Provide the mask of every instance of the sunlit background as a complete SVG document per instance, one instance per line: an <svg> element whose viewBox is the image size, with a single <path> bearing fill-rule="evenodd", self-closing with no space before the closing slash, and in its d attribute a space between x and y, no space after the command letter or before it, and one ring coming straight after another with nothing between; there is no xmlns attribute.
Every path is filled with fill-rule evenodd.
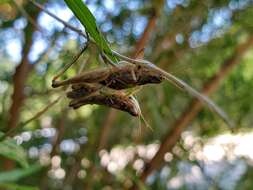
<svg viewBox="0 0 253 190"><path fill-rule="evenodd" d="M111 125L107 139L99 151L97 147L109 109L103 106L89 105L75 111L68 108L68 99L63 99L39 118L25 126L14 138L17 144L25 148L30 163L40 162L44 169L15 183L39 186L42 189L83 189L90 184L95 189L125 189L130 188L144 169L145 164L153 158L159 148L161 141L176 119L180 117L192 98L183 93L178 88L165 84L142 88L136 95L140 103L144 117L153 130L141 125L139 120L119 111L115 120ZM180 139L172 150L164 154L164 165L150 174L143 189L197 189L201 190L214 189L232 190L237 189L253 189L252 173L253 155L253 105L252 101L253 73L253 49L251 48L240 59L240 64L222 81L218 90L210 97L222 107L236 124L236 132L232 133L218 116L204 108L182 134ZM253 0L216 0L206 1L184 0L166 0L161 7L155 29L145 47L145 57L200 90L204 83L216 73L224 62L232 56L237 46L253 34ZM28 56L29 65L36 65L27 79L24 91L26 98L20 112L20 122L26 121L61 94L61 90L51 90L51 79L64 65L68 63L83 45L87 41L45 13L41 11L36 22L41 29L33 32L33 41ZM95 17L99 27L114 50L130 55L148 23L152 9L156 5L156 1L147 0L86 0L85 2ZM29 21L14 4L7 1L0 4L0 124L2 131L6 131L9 110L12 102L13 83L12 78L16 67L22 59L22 50L24 43L24 31ZM48 1L43 5L50 11L65 21L83 30L83 27L68 8L63 1ZM103 66L98 61L96 48L92 47L83 54L78 63L65 74L67 78L75 75L82 62L89 62L85 69ZM34 6L23 0L17 0L17 4L29 12ZM1 172L4 172L4 164L0 162Z"/></svg>

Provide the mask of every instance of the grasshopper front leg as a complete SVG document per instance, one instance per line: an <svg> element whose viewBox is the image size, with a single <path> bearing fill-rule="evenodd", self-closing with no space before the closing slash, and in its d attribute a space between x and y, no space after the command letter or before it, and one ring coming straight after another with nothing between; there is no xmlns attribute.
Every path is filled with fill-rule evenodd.
<svg viewBox="0 0 253 190"><path fill-rule="evenodd" d="M88 47L88 40L84 46L80 51L69 64L65 65L61 71L55 76L53 78L52 83L54 84L55 81L56 83L56 80L66 72L73 64L77 62L77 61L84 52Z"/></svg>
<svg viewBox="0 0 253 190"><path fill-rule="evenodd" d="M93 71L84 72L84 73L68 79L60 81L55 81L52 83L52 87L55 88L62 86L73 84L84 83L98 83L106 79L110 73L110 71L106 68L101 68L103 69L91 70Z"/></svg>

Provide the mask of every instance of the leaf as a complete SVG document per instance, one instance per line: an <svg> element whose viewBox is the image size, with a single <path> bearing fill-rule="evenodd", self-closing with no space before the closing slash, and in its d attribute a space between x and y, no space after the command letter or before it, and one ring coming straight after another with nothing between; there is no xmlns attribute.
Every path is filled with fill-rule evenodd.
<svg viewBox="0 0 253 190"><path fill-rule="evenodd" d="M29 176L34 173L40 170L41 168L42 170L42 166L38 164L34 164L36 165L31 166L28 168L22 169L18 169L5 172L1 172L0 175L0 183L10 182L14 182L20 180L22 178Z"/></svg>
<svg viewBox="0 0 253 190"><path fill-rule="evenodd" d="M11 0L0 0L0 4L7 3L11 2L9 1Z"/></svg>
<svg viewBox="0 0 253 190"><path fill-rule="evenodd" d="M2 132L0 132L0 140L4 135L4 133Z"/></svg>
<svg viewBox="0 0 253 190"><path fill-rule="evenodd" d="M113 55L111 50L107 42L101 33L96 24L96 20L95 18L88 8L82 1L83 0L74 0L76 1L70 0L65 0L65 2L82 24L85 28L86 30L95 41L96 43L107 56L116 63L117 60Z"/></svg>
<svg viewBox="0 0 253 190"><path fill-rule="evenodd" d="M12 160L14 160L19 163L22 167L26 168L28 167L27 156L25 150L20 146L16 144L15 140L9 138L1 142L0 143L0 155L4 157L8 158Z"/></svg>
<svg viewBox="0 0 253 190"><path fill-rule="evenodd" d="M0 182L0 186L1 190L3 188L6 190L38 190L40 189L36 187L26 186L14 184L4 184L6 183L2 184Z"/></svg>

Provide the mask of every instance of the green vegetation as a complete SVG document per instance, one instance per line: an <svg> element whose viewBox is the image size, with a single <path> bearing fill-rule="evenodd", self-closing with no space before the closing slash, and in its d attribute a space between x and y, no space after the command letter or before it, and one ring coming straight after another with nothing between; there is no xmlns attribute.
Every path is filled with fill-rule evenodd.
<svg viewBox="0 0 253 190"><path fill-rule="evenodd" d="M252 151L253 95L253 71L252 67L253 57L253 3L247 0L200 1L190 0L145 1L141 0L117 1L113 0L93 1L72 0L58 1L13 1L0 1L0 113L0 189L12 190L61 189L67 190L92 189L190 189L253 189L251 166L253 159ZM160 81L146 73L149 85L138 85L142 82L133 83L132 78L144 76L135 71L134 76L111 67L120 67L113 63L122 63L115 51L132 58L148 60L163 70L180 78L199 92L207 96L226 113L235 126L232 131L222 119L201 102L183 91L179 86ZM108 81L101 79L103 72L86 79L93 81L87 86L68 86L52 89L52 79L65 68L67 70L56 80L66 80L88 70L95 70L102 67L106 68L116 82L107 77ZM97 93L92 93L89 100L76 101L75 105L90 103L77 109L69 107L70 100L65 96L70 94L71 88L74 95L79 96L95 88ZM140 105L141 112L135 118L128 113L130 108L138 111ZM132 88L122 90L125 85ZM132 84L124 84L128 79ZM117 101L122 103L118 109ZM87 48L82 50L86 43Z"/></svg>

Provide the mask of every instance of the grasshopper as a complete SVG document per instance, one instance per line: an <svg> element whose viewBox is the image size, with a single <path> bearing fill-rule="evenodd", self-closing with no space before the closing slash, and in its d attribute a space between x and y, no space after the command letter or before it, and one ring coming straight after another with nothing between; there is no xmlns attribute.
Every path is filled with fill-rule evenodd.
<svg viewBox="0 0 253 190"><path fill-rule="evenodd" d="M67 93L67 97L71 99L72 99L69 105L71 107L75 109L76 109L84 105L91 104L95 104L108 106L119 110L125 111L129 113L133 116L140 116L141 112L137 100L132 96L126 96L124 92L109 89L99 84L84 84L86 83L79 85L73 85L72 87L72 91L68 92Z"/></svg>
<svg viewBox="0 0 253 190"><path fill-rule="evenodd" d="M88 71L66 80L60 81L56 81L69 67L73 65L87 47L87 44L69 65L68 63L60 73L55 76L52 81L52 87L56 88L57 87L64 86L72 84L72 91L67 92L66 94L68 98L72 99L69 106L76 109L84 105L91 104L96 104L108 106L113 108L127 112L134 116L141 116L141 111L138 102L134 97L123 92L117 90L128 88L137 84L145 84L149 82L148 77L140 78L139 69L132 64L120 64L116 67L104 68ZM162 80L158 77L154 77L149 81L159 82Z"/></svg>
<svg viewBox="0 0 253 190"><path fill-rule="evenodd" d="M100 84L116 90L121 90L152 83L157 84L162 82L164 78L160 73L155 72L147 67L146 67L142 65L135 65L130 63L124 62L115 67L105 68L104 68L88 71L74 77L61 81L53 81L52 86L54 88L71 84L90 83L98 83Z"/></svg>

